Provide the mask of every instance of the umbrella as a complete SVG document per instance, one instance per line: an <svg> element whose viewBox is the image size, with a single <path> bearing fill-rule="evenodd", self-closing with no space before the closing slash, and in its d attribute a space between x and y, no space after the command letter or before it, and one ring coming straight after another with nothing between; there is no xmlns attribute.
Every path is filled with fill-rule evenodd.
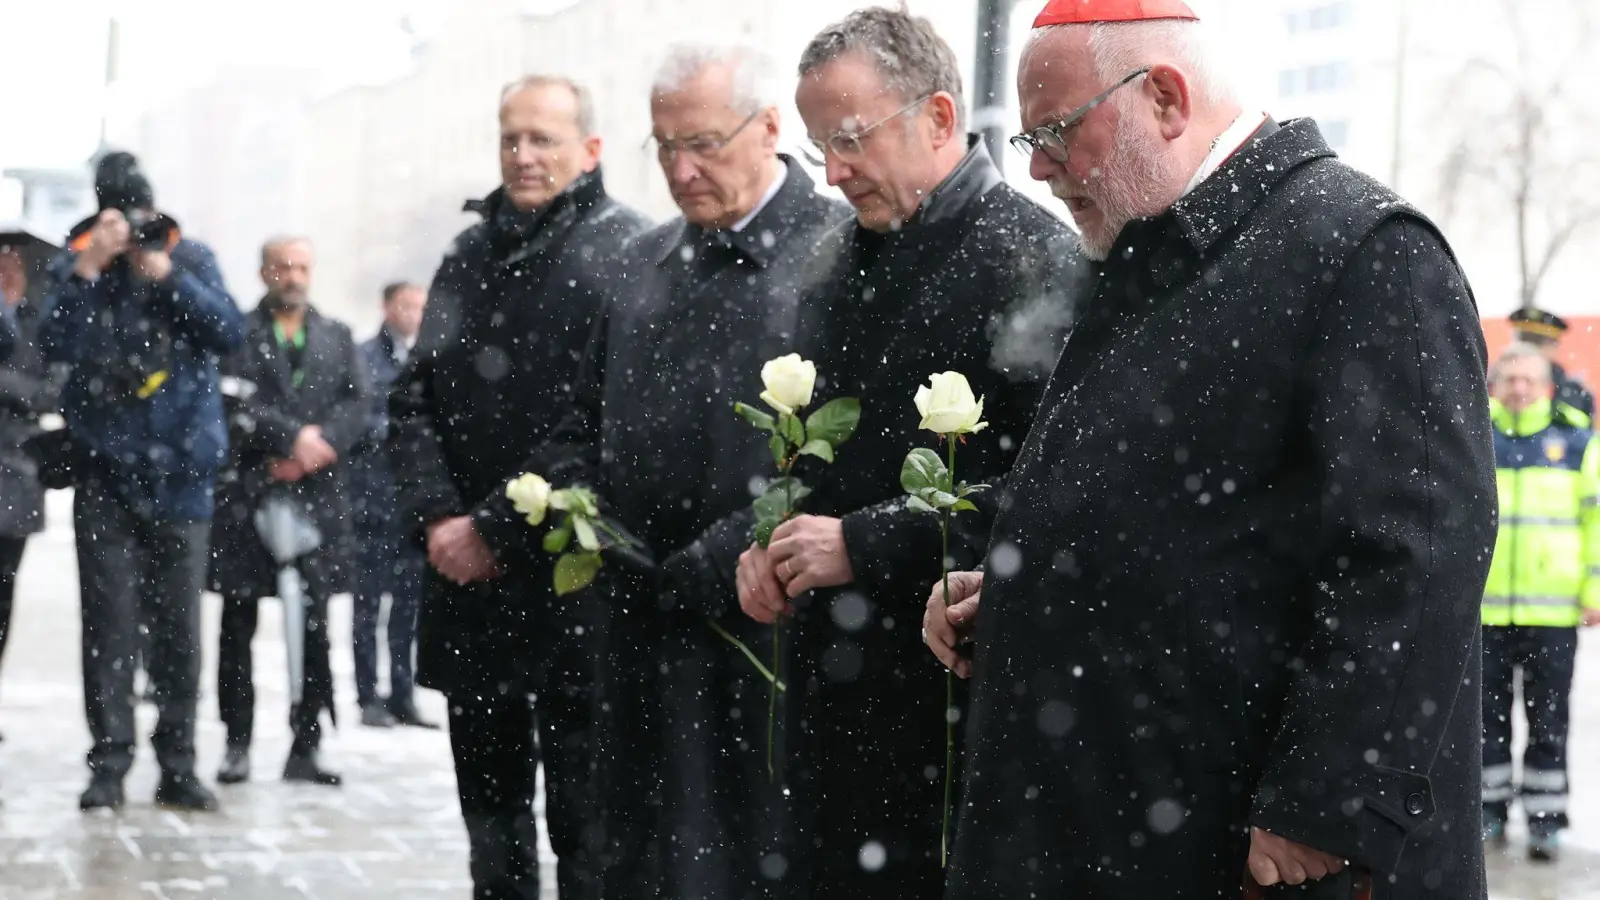
<svg viewBox="0 0 1600 900"><path fill-rule="evenodd" d="M27 266L31 278L42 275L59 249L55 242L41 233L36 227L17 221L0 222L0 247L12 247L16 248Z"/></svg>
<svg viewBox="0 0 1600 900"><path fill-rule="evenodd" d="M304 634L306 614L305 594L296 562L321 546L322 537L315 524L303 510L303 506L285 493L270 495L255 513L254 520L257 530L279 569L277 577L279 599L283 602L290 686L292 703L299 704L303 698L304 680Z"/></svg>

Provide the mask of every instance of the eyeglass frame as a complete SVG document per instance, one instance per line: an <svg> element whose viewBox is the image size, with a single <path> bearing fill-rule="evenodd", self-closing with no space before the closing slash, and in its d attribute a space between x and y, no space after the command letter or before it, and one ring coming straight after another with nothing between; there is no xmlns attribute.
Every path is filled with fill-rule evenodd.
<svg viewBox="0 0 1600 900"><path fill-rule="evenodd" d="M862 129L853 131L836 131L827 137L826 142L808 137L807 141L799 147L801 155L814 166L825 167L827 154L830 149L836 157L842 160L858 159L865 153L860 141L877 128L931 100L936 94L929 94L905 106L893 113ZM856 149L852 151L842 151L835 142L846 139L854 142Z"/></svg>
<svg viewBox="0 0 1600 900"><path fill-rule="evenodd" d="M1055 123L1038 127L1012 136L1007 142L1017 151L1030 158L1035 151L1043 152L1047 158L1061 164L1068 162L1071 152L1066 137L1066 131L1077 126L1093 110L1107 101L1114 92L1153 70L1154 65L1148 65L1129 73L1085 104ZM1047 140L1054 141L1060 152L1060 157L1056 156Z"/></svg>
<svg viewBox="0 0 1600 900"><path fill-rule="evenodd" d="M687 139L662 140L652 134L645 139L641 148L648 151L653 142L656 147L656 156L663 162L669 164L675 160L679 153L687 152L692 158L699 160L714 159L746 128L768 108L762 107L752 112L734 129L725 136L721 135L713 137L706 133L692 135ZM692 142L704 142L704 147L700 149L689 149L686 145Z"/></svg>

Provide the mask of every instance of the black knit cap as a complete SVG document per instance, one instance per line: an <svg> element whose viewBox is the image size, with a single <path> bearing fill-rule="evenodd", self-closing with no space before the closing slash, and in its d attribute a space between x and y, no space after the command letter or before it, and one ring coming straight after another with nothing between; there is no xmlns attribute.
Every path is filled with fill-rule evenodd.
<svg viewBox="0 0 1600 900"><path fill-rule="evenodd" d="M132 209L151 209L154 205L152 186L140 169L138 161L133 154L121 151L107 153L97 164L94 182L94 187L100 210L115 209L126 211Z"/></svg>

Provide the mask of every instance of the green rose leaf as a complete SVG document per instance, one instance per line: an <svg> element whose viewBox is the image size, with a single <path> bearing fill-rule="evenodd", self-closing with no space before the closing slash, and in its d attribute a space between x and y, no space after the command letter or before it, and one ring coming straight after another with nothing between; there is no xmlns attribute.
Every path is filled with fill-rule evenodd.
<svg viewBox="0 0 1600 900"><path fill-rule="evenodd" d="M958 499L951 508L952 512L976 511L978 507L970 501L965 499Z"/></svg>
<svg viewBox="0 0 1600 900"><path fill-rule="evenodd" d="M776 422L773 416L757 408L741 403L735 403L734 412L756 427L769 432L776 432Z"/></svg>
<svg viewBox="0 0 1600 900"><path fill-rule="evenodd" d="M906 497L908 509L918 512L922 512L935 513L939 511L936 508L930 505L919 497L914 495Z"/></svg>
<svg viewBox="0 0 1600 900"><path fill-rule="evenodd" d="M758 521L770 521L774 523L774 527L786 517L790 511L787 498L781 489L775 490L769 487L768 491L754 501L753 508Z"/></svg>
<svg viewBox="0 0 1600 900"><path fill-rule="evenodd" d="M756 543L761 547L766 548L769 544L773 533L780 522L776 520L758 520L755 529L754 538Z"/></svg>
<svg viewBox="0 0 1600 900"><path fill-rule="evenodd" d="M956 494L960 497L966 497L990 489L992 485L984 484L970 484L963 483L956 489Z"/></svg>
<svg viewBox="0 0 1600 900"><path fill-rule="evenodd" d="M855 432L859 422L861 410L860 401L854 398L839 398L829 402L812 413L805 423L805 431L812 441L824 441L836 448L851 438Z"/></svg>
<svg viewBox="0 0 1600 900"><path fill-rule="evenodd" d="M572 529L567 523L550 531L544 536L542 544L545 551L554 554L558 554L564 552L569 544L573 534Z"/></svg>
<svg viewBox="0 0 1600 900"><path fill-rule="evenodd" d="M778 424L779 430L790 447L800 447L806 443L806 431L798 416L790 414L780 417Z"/></svg>
<svg viewBox="0 0 1600 900"><path fill-rule="evenodd" d="M800 449L800 455L807 455L816 457L830 463L835 460L834 449L833 445L823 440L813 438Z"/></svg>
<svg viewBox="0 0 1600 900"><path fill-rule="evenodd" d="M927 448L916 448L909 452L903 464L901 474L901 483L904 490L911 494L917 494L928 489L942 489L947 484L950 477L943 462L934 451Z"/></svg>
<svg viewBox="0 0 1600 900"><path fill-rule="evenodd" d="M787 445L782 436L778 434L773 434L769 440L769 448L776 464L781 467L784 465L787 459Z"/></svg>
<svg viewBox="0 0 1600 900"><path fill-rule="evenodd" d="M594 526L588 518L575 515L572 520L572 524L578 543L585 551L596 552L600 547L599 541Z"/></svg>
<svg viewBox="0 0 1600 900"><path fill-rule="evenodd" d="M592 584L601 566L601 557L597 552L565 553L557 561L554 576L554 587L558 596L574 593Z"/></svg>
<svg viewBox="0 0 1600 900"><path fill-rule="evenodd" d="M949 509L954 507L959 500L954 494L935 488L929 488L916 492L916 496L938 509Z"/></svg>

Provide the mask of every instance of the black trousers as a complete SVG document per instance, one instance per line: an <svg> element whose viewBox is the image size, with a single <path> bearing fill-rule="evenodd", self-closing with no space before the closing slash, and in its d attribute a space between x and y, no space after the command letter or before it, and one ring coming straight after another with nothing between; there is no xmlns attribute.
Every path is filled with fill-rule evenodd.
<svg viewBox="0 0 1600 900"><path fill-rule="evenodd" d="M2 661L7 643L12 615L16 580L28 538L4 536L0 538L0 661Z"/></svg>
<svg viewBox="0 0 1600 900"><path fill-rule="evenodd" d="M104 487L90 483L80 487L75 495L74 516L82 611L82 664L87 718L93 744L87 760L94 771L121 777L134 760L133 678L137 632L142 616L149 628L145 663L158 712L158 722L151 741L161 768L171 774L190 774L194 767L194 729L201 664L199 603L207 568L209 529L208 522L163 522L140 518Z"/></svg>
<svg viewBox="0 0 1600 900"><path fill-rule="evenodd" d="M1483 791L1485 812L1504 821L1512 799L1519 795L1531 829L1548 831L1568 827L1567 745L1569 724L1569 700L1578 641L1577 628L1484 626L1483 700ZM1529 735L1522 761L1521 786L1513 785L1512 719L1517 675L1519 670Z"/></svg>
<svg viewBox="0 0 1600 900"><path fill-rule="evenodd" d="M228 748L248 750L253 737L255 697L251 643L257 629L259 610L259 598L224 597L220 628L217 692L221 717L227 731ZM333 710L333 691L327 623L328 595L320 586L311 585L306 593L302 701L290 707L289 722L293 738L291 755L303 755L315 752L320 745L322 710Z"/></svg>
<svg viewBox="0 0 1600 900"><path fill-rule="evenodd" d="M542 760L545 777L545 814L551 846L557 858L558 896L563 900L592 900L599 896L593 864L599 824L594 784L592 660L575 645L553 646L528 681L534 693L513 689L453 692L449 697L449 727L461 810L469 836L475 900L538 900L540 879L533 805L536 787L535 765Z"/></svg>
<svg viewBox="0 0 1600 900"><path fill-rule="evenodd" d="M361 534L360 555L352 609L352 639L358 702L364 707L377 702L379 656L377 634L384 596L390 597L386 634L391 704L398 709L414 704L414 660L418 618L424 587L426 557L408 541L401 541L384 529Z"/></svg>

